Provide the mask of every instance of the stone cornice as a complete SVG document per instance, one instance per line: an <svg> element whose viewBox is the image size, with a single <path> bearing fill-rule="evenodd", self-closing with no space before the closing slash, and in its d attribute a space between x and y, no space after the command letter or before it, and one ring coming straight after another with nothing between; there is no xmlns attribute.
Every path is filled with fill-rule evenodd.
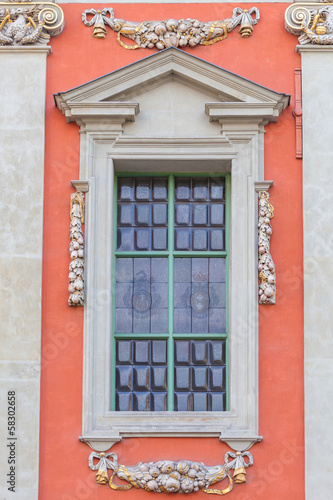
<svg viewBox="0 0 333 500"><path fill-rule="evenodd" d="M45 45L31 45L29 46L0 46L0 53L26 53L24 54L31 53L46 53L46 55L52 54L52 50L51 46Z"/></svg>

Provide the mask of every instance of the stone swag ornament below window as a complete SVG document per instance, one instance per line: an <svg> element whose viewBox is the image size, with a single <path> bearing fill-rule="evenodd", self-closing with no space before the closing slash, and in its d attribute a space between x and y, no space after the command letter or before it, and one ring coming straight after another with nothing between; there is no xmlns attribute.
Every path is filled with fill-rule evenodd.
<svg viewBox="0 0 333 500"><path fill-rule="evenodd" d="M226 38L228 33L234 30L236 26L240 25L239 33L242 37L246 38L252 35L253 27L259 22L260 14L257 7L253 7L248 10L237 7L233 10L233 15L229 19L206 22L201 22L195 19L188 18L179 20L171 19L160 21L154 21L134 22L114 18L114 11L110 6L102 10L88 9L82 13L82 22L88 27L94 26L93 31L93 37L104 39L107 33L106 25L117 33L117 40L120 45L126 49L153 48L160 50L170 47L183 47L187 46L194 47L198 45L211 45ZM121 35L135 41L135 45L127 45L120 39Z"/></svg>
<svg viewBox="0 0 333 500"><path fill-rule="evenodd" d="M109 484L112 490L125 491L132 488L143 489L150 492L183 493L194 493L200 490L209 494L224 495L232 491L234 484L241 484L246 482L246 469L254 464L251 452L235 452L228 451L225 455L223 465L207 466L202 463L182 460L178 462L167 460L146 463L140 462L135 466L118 465L117 455L113 453L98 453L92 452L89 457L89 469L96 471L96 482L101 485ZM224 489L215 489L209 487L227 478L229 485ZM114 480L115 476L129 483L124 485L115 485ZM108 469L112 471L110 478L108 474ZM98 459L98 463L94 465L94 459Z"/></svg>

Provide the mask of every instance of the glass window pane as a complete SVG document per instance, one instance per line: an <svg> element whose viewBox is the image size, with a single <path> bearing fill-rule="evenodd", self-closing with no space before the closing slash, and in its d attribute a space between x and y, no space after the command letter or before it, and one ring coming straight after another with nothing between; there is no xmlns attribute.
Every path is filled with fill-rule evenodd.
<svg viewBox="0 0 333 500"><path fill-rule="evenodd" d="M168 182L168 178L150 178L146 177L124 178L118 177L117 229L117 251L138 251L167 250L167 234L168 192L167 188Z"/></svg>
<svg viewBox="0 0 333 500"><path fill-rule="evenodd" d="M226 408L226 369L225 354L226 340L175 340L174 345L175 383L175 411L224 411Z"/></svg>
<svg viewBox="0 0 333 500"><path fill-rule="evenodd" d="M169 257L122 257L117 254L116 262L115 305L115 331L118 335L116 342L115 388L116 392L115 407L117 411L164 411L168 409L167 366L168 341L164 339L158 340L160 334L168 334L169 320L172 316L168 310L169 286L173 287L173 332L185 336L181 339L173 339L174 349L173 369L174 373L174 387L170 389L175 411L224 411L226 407L226 340L206 338L210 334L226 334L226 258L221 256L211 257L193 257L190 252L187 258L173 256L173 282L169 283ZM225 251L225 179L216 177L175 177L174 203L171 211L174 215L174 248L170 251ZM118 178L117 199L117 251L140 251L168 251L168 177L137 177L131 178ZM133 334L132 339L122 338L121 334ZM153 338L144 338L145 333L154 334Z"/></svg>
<svg viewBox="0 0 333 500"><path fill-rule="evenodd" d="M117 258L116 263L116 285L115 289L116 293L116 314L115 329L116 333L167 333L168 329L168 286L167 282L168 274L168 258Z"/></svg>
<svg viewBox="0 0 333 500"><path fill-rule="evenodd" d="M198 178L176 178L175 189L175 250L184 250L203 251L208 250L221 251L225 249L224 236L225 226L224 187L224 179L216 179ZM183 226L189 227L187 230L179 229Z"/></svg>
<svg viewBox="0 0 333 500"><path fill-rule="evenodd" d="M134 340L130 341L118 340L116 343L116 411L163 411L167 409L167 345L165 340L158 341L150 340Z"/></svg>

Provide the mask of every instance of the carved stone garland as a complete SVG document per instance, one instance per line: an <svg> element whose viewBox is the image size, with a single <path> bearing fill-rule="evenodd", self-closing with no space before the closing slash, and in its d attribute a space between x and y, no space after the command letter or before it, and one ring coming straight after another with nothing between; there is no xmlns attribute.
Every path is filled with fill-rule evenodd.
<svg viewBox="0 0 333 500"><path fill-rule="evenodd" d="M276 288L276 279L274 262L270 254L270 239L272 232L270 220L274 217L274 208L269 202L269 196L268 191L259 191L259 210L258 233L259 257L259 263L258 267L260 283L259 288L259 304L275 304Z"/></svg>
<svg viewBox="0 0 333 500"><path fill-rule="evenodd" d="M77 191L71 195L70 210L70 217L71 221L70 226L70 243L69 250L71 258L71 262L69 268L69 297L68 302L69 306L84 306L84 239L82 229L82 225L84 222L84 193L80 191Z"/></svg>
<svg viewBox="0 0 333 500"><path fill-rule="evenodd" d="M253 26L258 23L260 16L259 10L254 6L248 10L237 7L233 10L233 14L231 19L219 20L208 22L201 22L195 19L190 18L178 20L172 19L161 21L155 21L133 22L114 18L114 13L113 8L109 7L102 10L89 9L82 12L82 20L85 25L89 27L94 26L93 33L93 37L98 38L105 38L106 34L106 24L117 33L117 39L120 45L127 49L150 48L156 48L160 50L170 47L180 47L202 45L211 45L227 37L227 33L231 32L236 26L240 25L239 31L242 37L247 37L251 36L253 30ZM126 45L120 38L121 35L134 41L136 45ZM86 16L94 16L89 20Z"/></svg>
<svg viewBox="0 0 333 500"><path fill-rule="evenodd" d="M172 462L168 460L146 463L141 462L131 467L118 464L117 454L113 453L98 453L92 452L89 457L89 469L96 471L96 483L103 485L108 484L112 490L126 491L133 487L151 492L184 493L194 493L201 490L206 493L222 495L229 493L233 488L234 483L239 484L246 482L246 469L254 464L251 452L230 452L225 453L225 461L224 465L207 466L202 463L187 461ZM209 488L210 486L227 478L229 483L227 487L222 490ZM115 476L130 483L122 486L114 483ZM112 471L111 478L108 474L108 469ZM98 463L94 465L94 459L98 459ZM232 478L230 470L234 471Z"/></svg>
<svg viewBox="0 0 333 500"><path fill-rule="evenodd" d="M285 28L291 33L299 36L298 42L302 45L306 44L327 45L333 44L333 4L324 0L318 2L300 3L296 2L287 8L285 15Z"/></svg>
<svg viewBox="0 0 333 500"><path fill-rule="evenodd" d="M31 44L47 44L51 36L55 36L61 33L64 27L64 17L62 9L57 5L50 2L33 3L31 0L27 2L15 1L10 0L7 2L0 2L0 46L19 46Z"/></svg>

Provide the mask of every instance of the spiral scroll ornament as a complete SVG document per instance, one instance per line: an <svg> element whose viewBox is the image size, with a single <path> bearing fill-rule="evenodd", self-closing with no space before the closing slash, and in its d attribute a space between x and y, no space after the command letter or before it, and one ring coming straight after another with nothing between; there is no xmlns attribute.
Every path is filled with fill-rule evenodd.
<svg viewBox="0 0 333 500"><path fill-rule="evenodd" d="M323 2L302 4L303 3L296 3L287 8L285 15L285 25L288 32L299 36L298 40L301 45L309 44L310 43L316 45L333 45L333 3L330 3L323 0Z"/></svg>
<svg viewBox="0 0 333 500"><path fill-rule="evenodd" d="M288 8L286 12L285 17L286 29L291 33L295 35L301 35L303 27L308 25L311 19L311 13L308 8L301 4L301 5L294 4Z"/></svg>
<svg viewBox="0 0 333 500"><path fill-rule="evenodd" d="M61 33L64 27L64 15L62 10L55 5L49 5L43 8L39 13L38 20L44 20L44 28L50 36L55 36Z"/></svg>
<svg viewBox="0 0 333 500"><path fill-rule="evenodd" d="M41 44L46 44L49 40L50 36L55 36L61 33L64 27L64 15L62 9L54 3L45 2L41 3L10 1L10 9L7 2L0 2L0 45L15 46Z"/></svg>

